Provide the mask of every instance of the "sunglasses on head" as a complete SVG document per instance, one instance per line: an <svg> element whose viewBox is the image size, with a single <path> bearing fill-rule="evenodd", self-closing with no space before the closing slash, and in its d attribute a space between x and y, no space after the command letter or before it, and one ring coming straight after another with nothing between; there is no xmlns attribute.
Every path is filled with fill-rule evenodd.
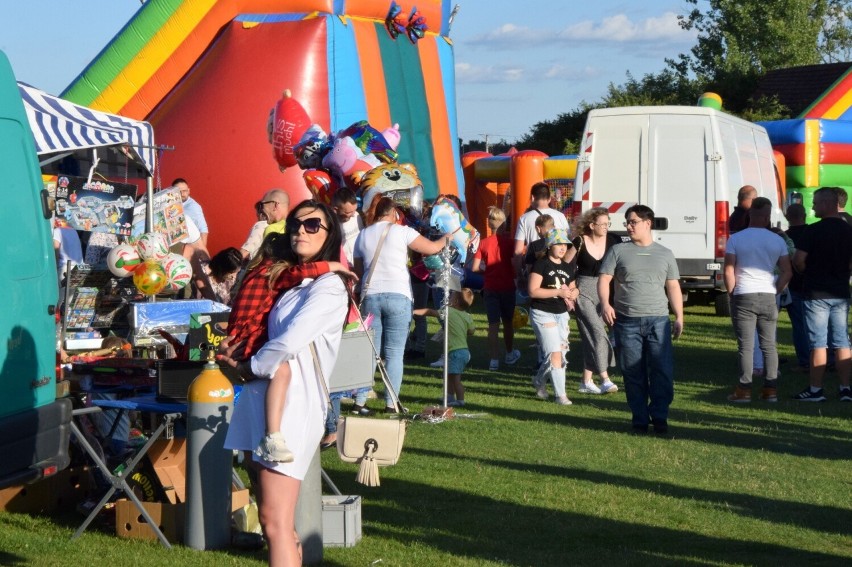
<svg viewBox="0 0 852 567"><path fill-rule="evenodd" d="M298 233L300 227L304 227L306 233L311 234L316 234L321 228L328 231L328 228L322 224L322 219L317 217L313 217L302 220L295 218L292 219L287 222L287 228L289 233L292 234Z"/></svg>

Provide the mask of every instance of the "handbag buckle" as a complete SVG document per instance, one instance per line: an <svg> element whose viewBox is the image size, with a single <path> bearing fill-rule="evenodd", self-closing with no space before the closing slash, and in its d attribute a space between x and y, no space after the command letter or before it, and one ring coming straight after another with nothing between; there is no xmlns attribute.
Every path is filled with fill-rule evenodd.
<svg viewBox="0 0 852 567"><path fill-rule="evenodd" d="M365 441L364 446L365 452L369 452L370 448L370 445L374 445L373 450L374 452L378 450L379 445L377 441L373 438L369 438Z"/></svg>

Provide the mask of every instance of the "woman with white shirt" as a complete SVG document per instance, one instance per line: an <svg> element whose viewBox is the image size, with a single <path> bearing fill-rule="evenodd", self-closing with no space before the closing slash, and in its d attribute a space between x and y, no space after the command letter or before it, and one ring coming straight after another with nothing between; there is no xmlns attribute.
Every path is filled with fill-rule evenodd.
<svg viewBox="0 0 852 567"><path fill-rule="evenodd" d="M238 368L243 376L257 378L244 386L234 411L225 444L226 448L244 450L257 474L260 519L269 547L269 565L294 566L301 564L295 528L295 510L300 484L323 435L328 399L319 379L327 381L336 360L348 307L348 294L342 279L336 273L327 273L315 279L307 279L281 296L269 314L269 341L247 362L240 364L239 346L228 347L221 359ZM340 260L341 239L338 220L326 205L313 201L305 201L292 210L286 220L287 236L281 256L293 263ZM265 399L269 381L285 370L287 364L291 374L280 428L295 459L287 463L274 463L262 460L252 452L266 433ZM323 376L317 376L311 348L313 343Z"/></svg>
<svg viewBox="0 0 852 567"><path fill-rule="evenodd" d="M374 315L372 327L375 333L375 342L384 359L391 384L398 394L402 385L404 351L412 316L413 298L408 270L408 253L409 249L426 256L438 253L445 245L446 237L432 242L412 228L396 224L401 217L393 200L387 197L376 198L367 216L368 226L359 233L355 246L355 271L361 282L362 312ZM390 394L385 392L386 413L396 413Z"/></svg>

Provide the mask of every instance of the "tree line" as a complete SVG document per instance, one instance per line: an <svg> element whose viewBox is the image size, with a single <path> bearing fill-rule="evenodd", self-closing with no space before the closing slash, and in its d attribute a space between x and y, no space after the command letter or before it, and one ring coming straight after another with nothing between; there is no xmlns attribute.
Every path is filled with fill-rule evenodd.
<svg viewBox="0 0 852 567"><path fill-rule="evenodd" d="M799 66L848 61L852 58L852 0L700 0L685 0L689 12L678 16L681 29L697 31L697 41L690 51L664 61L663 70L637 78L628 72L624 84L610 83L604 96L597 102L583 101L571 111L559 114L555 119L536 123L515 145L519 149L538 149L550 155L576 154L579 149L579 143L589 110L604 107L667 105L694 105L701 94L709 91L721 94L727 112L751 121L791 119L791 111L774 96L754 96L760 78L770 71ZM491 152L497 154L510 146L504 141L492 145ZM477 148L478 141L469 141L466 147Z"/></svg>

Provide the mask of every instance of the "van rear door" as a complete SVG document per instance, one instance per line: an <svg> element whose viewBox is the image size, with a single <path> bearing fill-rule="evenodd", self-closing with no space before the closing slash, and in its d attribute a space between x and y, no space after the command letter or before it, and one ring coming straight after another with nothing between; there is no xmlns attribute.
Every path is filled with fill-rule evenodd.
<svg viewBox="0 0 852 567"><path fill-rule="evenodd" d="M587 144L578 164L578 182L584 210L593 207L604 207L609 211L614 232L623 232L624 211L631 206L641 202L645 191L646 145L648 126L648 114L597 115L596 111L591 112L587 128Z"/></svg>
<svg viewBox="0 0 852 567"><path fill-rule="evenodd" d="M0 438L0 487L31 481L60 470L69 464L67 452L72 405L68 399L56 400L55 368L56 342L54 310L58 296L56 268L46 201L41 195L43 187L33 139L16 82L5 54L0 52L0 198L0 291L4 295L0 304Z"/></svg>
<svg viewBox="0 0 852 567"><path fill-rule="evenodd" d="M715 151L710 117L706 115L674 114L651 114L648 145L648 181L647 194L642 201L654 210L658 226L654 233L655 241L671 249L677 259L679 271L686 285L692 277L706 278L714 273L707 266L715 262L713 238L715 215L715 185L716 165L721 158Z"/></svg>

